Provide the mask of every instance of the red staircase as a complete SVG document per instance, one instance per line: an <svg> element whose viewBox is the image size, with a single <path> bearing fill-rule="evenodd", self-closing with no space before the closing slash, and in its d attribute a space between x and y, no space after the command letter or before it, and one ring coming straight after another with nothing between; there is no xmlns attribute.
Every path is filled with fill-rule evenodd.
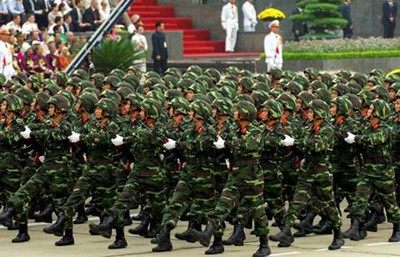
<svg viewBox="0 0 400 257"><path fill-rule="evenodd" d="M173 6L164 6L158 5L157 0L135 0L129 11L130 17L134 14L139 14L147 31L155 29L154 28L155 21L162 20L166 31L177 31L175 30L183 31L183 52L184 56L200 54L211 54L224 53L225 43L224 41L210 41L210 31L205 29L192 29L192 19L189 17L175 17L174 8Z"/></svg>

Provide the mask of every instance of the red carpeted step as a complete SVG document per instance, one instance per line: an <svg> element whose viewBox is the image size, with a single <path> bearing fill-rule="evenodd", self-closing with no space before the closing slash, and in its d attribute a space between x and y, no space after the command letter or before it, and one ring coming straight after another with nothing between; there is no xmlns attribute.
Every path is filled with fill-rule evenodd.
<svg viewBox="0 0 400 257"><path fill-rule="evenodd" d="M159 5L151 6L138 6L132 5L129 10L129 15L137 14L141 15L141 18L146 17L174 17L175 13L175 8L172 6L157 6Z"/></svg>
<svg viewBox="0 0 400 257"><path fill-rule="evenodd" d="M133 6L134 5L156 5L158 4L158 0L134 0Z"/></svg>
<svg viewBox="0 0 400 257"><path fill-rule="evenodd" d="M183 51L183 54L195 54L204 53L215 52L215 48L211 46L198 46L196 47L185 47Z"/></svg>
<svg viewBox="0 0 400 257"><path fill-rule="evenodd" d="M210 32L209 30L199 29L192 29L190 30L184 30L183 32L184 40L192 39L197 40L209 40L210 38Z"/></svg>
<svg viewBox="0 0 400 257"><path fill-rule="evenodd" d="M164 24L166 30L177 29L182 29L180 30L186 29L190 29L192 26L192 20L189 18L184 18L178 17L180 18L170 17L162 17L142 18L141 16L141 19L145 25L146 26L151 26L155 24L156 22L161 20Z"/></svg>
<svg viewBox="0 0 400 257"><path fill-rule="evenodd" d="M185 40L183 45L183 49L186 50L195 47L213 47L216 52L220 52L224 51L225 43L224 41L197 41L193 40L191 41Z"/></svg>

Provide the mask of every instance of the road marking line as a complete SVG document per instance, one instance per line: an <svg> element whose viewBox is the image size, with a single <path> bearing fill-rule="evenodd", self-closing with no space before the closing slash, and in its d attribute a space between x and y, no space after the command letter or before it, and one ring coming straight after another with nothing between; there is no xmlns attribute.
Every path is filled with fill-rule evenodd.
<svg viewBox="0 0 400 257"><path fill-rule="evenodd" d="M300 254L300 252L289 252L285 253L273 254L269 255L273 257L274 256L282 256L289 255Z"/></svg>
<svg viewBox="0 0 400 257"><path fill-rule="evenodd" d="M371 246L386 245L399 244L399 242L382 242L378 243L375 243L365 244L365 246Z"/></svg>

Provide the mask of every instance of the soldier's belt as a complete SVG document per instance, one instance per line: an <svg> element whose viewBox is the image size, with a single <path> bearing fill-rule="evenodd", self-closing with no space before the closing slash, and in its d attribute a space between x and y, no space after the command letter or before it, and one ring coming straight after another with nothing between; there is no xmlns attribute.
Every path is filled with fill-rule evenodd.
<svg viewBox="0 0 400 257"><path fill-rule="evenodd" d="M254 165L258 165L259 163L259 159L246 159L244 160L236 160L233 162L233 166L237 166Z"/></svg>

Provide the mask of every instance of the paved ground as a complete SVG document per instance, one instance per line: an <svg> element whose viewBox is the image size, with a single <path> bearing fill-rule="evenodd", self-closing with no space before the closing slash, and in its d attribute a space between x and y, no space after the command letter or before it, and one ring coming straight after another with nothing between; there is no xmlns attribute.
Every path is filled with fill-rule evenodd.
<svg viewBox="0 0 400 257"><path fill-rule="evenodd" d="M166 257L170 256L179 257L192 257L203 256L206 249L197 243L193 244L188 243L177 240L172 236L174 251L165 253L152 253L151 248L153 247L147 239L131 235L127 235L128 247L121 250L108 250L107 247L112 241L98 236L90 236L88 233L88 224L79 225L75 227L75 246L57 247L53 245L58 238L54 236L42 233L42 228L48 224L33 223L30 226L31 241L20 244L13 244L9 241L16 235L17 231L8 231L4 228L0 226L0 257L41 257L45 256L68 257L108 257L139 256L143 257L152 256L159 256ZM336 251L328 251L327 248L333 238L329 235L325 236L312 236L297 239L291 247L287 248L278 248L276 242L270 242L272 252L272 256L304 256L311 257L334 256L371 257L400 256L400 244L396 243L386 243L391 234L391 225L387 223L379 225L379 233L369 233L368 239L358 242L347 240L343 249ZM218 256L241 257L247 257L257 250L258 242L254 236L249 235L249 230L246 230L247 237L246 244L242 247L225 247L225 253ZM175 231L183 231L186 227L186 222L181 222ZM344 228L348 229L348 221L345 220ZM226 236L230 234L231 228L226 231ZM272 228L272 233L276 232L278 228Z"/></svg>

